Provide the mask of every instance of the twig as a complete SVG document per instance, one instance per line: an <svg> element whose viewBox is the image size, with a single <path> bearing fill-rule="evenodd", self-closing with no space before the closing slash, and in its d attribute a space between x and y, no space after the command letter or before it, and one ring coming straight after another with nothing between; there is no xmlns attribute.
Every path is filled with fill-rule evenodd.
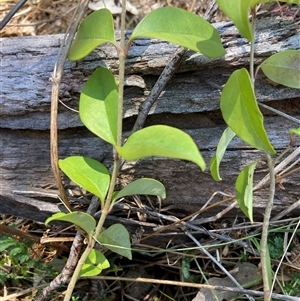
<svg viewBox="0 0 300 301"><path fill-rule="evenodd" d="M231 238L228 236L219 234L205 229L205 228L194 225L192 222L186 222L175 217L169 216L153 211L147 210L146 212L142 211L148 214L159 218L162 219L168 220L176 223L180 222L181 225L186 228L190 228L191 229L210 236L215 239L218 239L222 241L235 243L235 244L240 246L246 249L249 253L253 253L257 256L258 255L251 247L248 243L240 241L235 241Z"/></svg>
<svg viewBox="0 0 300 301"><path fill-rule="evenodd" d="M300 120L294 117L284 113L278 110L264 104L260 102L258 102L259 106L260 106L275 113L280 116L281 116L298 124L300 124Z"/></svg>
<svg viewBox="0 0 300 301"><path fill-rule="evenodd" d="M51 160L51 164L55 179L62 199L65 205L71 210L70 204L64 189L60 174L58 163L58 125L57 127L58 105L59 89L64 67L68 52L74 37L77 29L89 2L89 0L79 0L71 21L66 33L58 54L58 56L51 79L52 81L51 109L50 124L50 142Z"/></svg>
<svg viewBox="0 0 300 301"><path fill-rule="evenodd" d="M300 206L300 198L298 201L294 203L284 210L279 213L270 220L273 221L277 221L281 219L283 217L288 214L292 211Z"/></svg>
<svg viewBox="0 0 300 301"><path fill-rule="evenodd" d="M175 72L179 66L185 53L186 53L186 49L182 47L178 47L176 51L172 57L170 62L166 66L153 87L148 97L145 101L141 107L132 131L132 133L142 128L151 109L155 103L166 85L172 77Z"/></svg>
<svg viewBox="0 0 300 301"><path fill-rule="evenodd" d="M282 161L275 167L274 172L276 174L277 174L281 171L292 161L300 154L300 146L299 146L285 159ZM254 188L254 190L256 190L266 185L269 180L269 175L268 173Z"/></svg>
<svg viewBox="0 0 300 301"><path fill-rule="evenodd" d="M137 277L137 278L124 277L110 276L96 276L92 279L107 280L123 281L130 282L140 282L160 284L170 285L184 287L189 287L201 289L207 289L221 291L225 291L246 294L259 297L264 297L264 292L252 290L243 289L230 287L201 284L189 282L185 282L170 280L164 280L148 278ZM271 297L275 299L290 301L299 301L299 297L295 297L272 293ZM89 277L84 277L87 278Z"/></svg>
<svg viewBox="0 0 300 301"><path fill-rule="evenodd" d="M221 269L227 276L239 289L243 289L243 288L233 276L223 267L221 263L212 256L200 243L192 234L187 231L185 231L185 234L199 247L201 251ZM252 297L247 294L245 294L247 298L251 301L255 301Z"/></svg>
<svg viewBox="0 0 300 301"><path fill-rule="evenodd" d="M46 285L47 284L44 284L34 287L23 290L17 293L14 293L6 296L0 297L0 301L4 301L17 300L15 299L21 296L26 295L27 295L32 292L38 289L41 289L45 287Z"/></svg>

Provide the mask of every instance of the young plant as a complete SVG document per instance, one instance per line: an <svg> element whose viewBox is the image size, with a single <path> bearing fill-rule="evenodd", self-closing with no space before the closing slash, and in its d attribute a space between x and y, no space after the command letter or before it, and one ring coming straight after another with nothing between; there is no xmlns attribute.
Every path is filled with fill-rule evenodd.
<svg viewBox="0 0 300 301"><path fill-rule="evenodd" d="M270 177L270 185L269 198L264 217L264 224L260 248L265 295L264 300L270 300L270 286L271 282L270 267L270 258L267 246L268 225L275 191L275 180L274 167L270 156L276 153L269 139L263 124L263 116L259 109L259 104L255 96L255 90L254 86L256 73L261 69L268 78L277 83L293 88L300 89L300 51L296 50L289 50L273 55L264 61L257 69L254 74L254 44L256 13L256 6L261 3L272 2L269 0L216 0L219 6L232 20L242 36L249 40L250 44L250 73L244 68L234 71L227 81L223 89L220 101L220 107L224 120L228 126L224 132L219 142L215 156L211 159L210 166L211 174L216 181L222 180L219 173L219 165L228 145L235 135L248 144L253 147L264 152L267 159ZM241 209L248 218L253 222L253 178L256 162L254 162L244 168L237 178L236 183L236 199ZM299 4L299 0L288 1L288 0L283 2ZM293 134L298 133L298 129L292 129L290 133ZM252 22L249 21L249 15L250 11L252 16Z"/></svg>
<svg viewBox="0 0 300 301"><path fill-rule="evenodd" d="M130 183L119 191L115 191L116 182L122 160L133 161L148 157L157 156L187 160L197 164L201 170L205 171L205 163L199 151L198 147L190 136L181 130L169 126L161 125L150 126L135 132L123 143L122 130L123 100L124 68L125 60L131 43L138 38L156 38L165 40L204 54L209 57L215 58L223 56L225 52L219 35L215 28L204 19L186 11L177 8L165 7L156 10L147 15L137 26L133 31L125 46L123 25L120 46L115 39L112 15L109 10L104 9L94 12L85 19L80 26L75 40L69 51L69 60L81 60L101 44L108 43L114 45L119 55L119 74L118 83L111 71L103 67L98 68L85 83L80 96L79 113L82 123L93 133L111 145L114 160L112 175L103 164L91 158L80 156L74 156L59 160L59 165L63 172L73 181L99 198L101 205L101 216L98 222L91 215L82 212L58 213L47 219L46 223L56 220L72 222L84 232L88 243L78 263L68 288L65 300L69 300L78 277L97 275L104 269L109 267L109 262L101 252L93 248L96 242L117 253L130 259L132 258L129 233L123 225L116 223L103 231L103 225L105 220L116 200L128 195L155 195L162 198L166 197L165 187L159 181L149 178L139 179ZM125 24L123 15L121 24Z"/></svg>

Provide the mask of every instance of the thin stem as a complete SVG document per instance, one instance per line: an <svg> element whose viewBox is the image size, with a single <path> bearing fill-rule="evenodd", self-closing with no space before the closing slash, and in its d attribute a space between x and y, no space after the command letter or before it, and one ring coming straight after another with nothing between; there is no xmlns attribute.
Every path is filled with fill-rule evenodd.
<svg viewBox="0 0 300 301"><path fill-rule="evenodd" d="M102 229L107 216L109 213L109 209L111 204L112 196L118 173L119 169L119 161L121 160L115 160L114 165L108 196L102 209L102 211L99 222L98 223L94 233L94 237L98 236ZM78 261L77 265L67 289L65 297L64 296L64 301L68 301L71 299L73 290L74 290L77 280L79 277L81 269L83 265L88 257L91 250L92 250L96 243L94 239L91 239L88 243L88 244L85 250L81 256L79 261Z"/></svg>
<svg viewBox="0 0 300 301"><path fill-rule="evenodd" d="M263 223L261 240L260 249L261 262L263 282L264 297L264 301L269 301L271 297L270 284L271 279L269 279L268 272L268 267L267 262L269 261L269 257L267 255L267 250L268 246L267 244L269 224L272 210L274 197L275 193L275 174L274 167L271 156L267 152L266 155L268 166L270 178L270 182L268 202L267 202L264 214L264 218Z"/></svg>
<svg viewBox="0 0 300 301"><path fill-rule="evenodd" d="M126 0L122 0L122 5L121 26L121 36L119 58L119 90L118 111L118 117L117 142L117 146L121 146L122 142L122 131L123 109L123 104L124 84L125 62L125 24L126 4Z"/></svg>
<svg viewBox="0 0 300 301"><path fill-rule="evenodd" d="M254 7L251 12L252 12L252 17L251 28L253 36L253 37L250 44L250 76L253 86L254 84L255 79L254 72L254 62L255 38L256 19L256 7Z"/></svg>
<svg viewBox="0 0 300 301"><path fill-rule="evenodd" d="M260 250L262 273L263 283L264 297L264 301L269 301L271 297L271 292L270 287L271 279L269 279L268 266L269 257L267 253L268 247L267 243L268 235L269 224L272 210L274 197L275 193L275 183L276 183L274 166L272 160L271 156L266 152L266 157L267 159L269 172L270 182L269 195L264 214L264 219L263 223L261 241ZM251 41L250 52L250 76L253 87L255 82L254 65L255 36L256 18L256 6L251 10L252 16L251 28L253 36Z"/></svg>
<svg viewBox="0 0 300 301"><path fill-rule="evenodd" d="M60 84L64 68L65 63L69 49L72 43L78 26L81 20L89 2L89 0L79 0L76 9L74 13L70 24L68 28L61 46L58 55L57 59L52 76L52 87L51 102L50 125L50 153L51 165L56 182L62 199L65 206L70 210L72 209L65 191L60 174L58 163L58 126L57 122L58 110L58 101Z"/></svg>
<svg viewBox="0 0 300 301"><path fill-rule="evenodd" d="M125 61L125 22L126 4L126 0L122 0L122 4L121 29L121 42L119 56L119 88L118 111L118 117L117 122L118 126L117 131L117 146L121 146L122 142L122 132L123 110L123 99L124 83ZM117 153L115 152L114 162L112 175L111 179L108 193L101 214L100 218L94 233L93 237L96 238L102 230L106 218L109 213L110 207L112 203L112 198L119 171L120 165L120 159ZM95 239L91 239L77 264L77 265L70 282L65 296L64 301L68 301L70 300L82 267L88 257L90 252L94 247L96 242Z"/></svg>

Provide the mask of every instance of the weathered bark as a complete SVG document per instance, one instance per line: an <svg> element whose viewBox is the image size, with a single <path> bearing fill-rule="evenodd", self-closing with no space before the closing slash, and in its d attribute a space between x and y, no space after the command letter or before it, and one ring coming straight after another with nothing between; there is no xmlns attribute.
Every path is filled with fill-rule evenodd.
<svg viewBox="0 0 300 301"><path fill-rule="evenodd" d="M0 167L2 192L0 212L4 213L4 208L10 200L4 194L14 192L17 198L17 191L32 191L57 193L50 165L49 142L49 121L51 84L50 79L62 36L47 36L0 39L1 47L1 63L0 136L2 146ZM220 86L224 84L232 71L249 63L249 45L246 40L240 37L234 27L229 23L215 24L223 39L227 52L224 58L212 60L188 50L178 71L157 102L148 119L147 124L163 123L179 127L192 135L199 147L207 163L213 154L221 134L225 127L219 109ZM142 176L150 176L160 180L166 185L168 196L163 205L174 205L172 212L178 212L180 216L194 212L204 204L214 191L228 190L234 193L234 182L239 171L252 160L263 157L262 153L253 150L236 138L231 144L221 166L222 182L214 182L207 170L204 174L194 165L183 161L154 158L127 164L120 178L121 183ZM125 89L124 130L129 131L132 126L140 104L144 102L159 74L176 49L174 45L155 40L141 39L133 43L127 59L126 69L127 79ZM90 156L110 166L112 161L111 147L88 132L79 121L78 114L61 105L59 115L59 149L61 157L77 154ZM61 101L73 108L78 108L78 97L83 83L97 66L106 66L116 74L118 66L117 53L111 45L105 45L80 62L67 62L60 94ZM287 49L300 49L300 24L290 20L276 19L268 19L258 23L255 60L257 65L272 53ZM269 84L260 72L256 84L256 93L258 100L295 117L300 117L300 94L299 90ZM289 145L289 136L288 129L297 125L263 109L265 116L265 124L272 143L279 153ZM295 202L299 197L300 172L283 180L284 191L277 186L274 210L278 212ZM267 198L267 189L255 193L255 214L261 215ZM257 180L261 179L266 172L266 165L260 163L256 176ZM222 206L207 213L211 215L220 211Z"/></svg>

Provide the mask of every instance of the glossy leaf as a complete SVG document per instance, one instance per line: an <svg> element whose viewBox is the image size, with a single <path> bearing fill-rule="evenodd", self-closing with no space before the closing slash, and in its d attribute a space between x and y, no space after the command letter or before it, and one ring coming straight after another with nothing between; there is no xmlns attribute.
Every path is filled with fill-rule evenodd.
<svg viewBox="0 0 300 301"><path fill-rule="evenodd" d="M219 166L221 162L228 145L234 137L235 133L228 127L229 128L226 128L222 135L222 136L219 141L217 148L216 153L212 158L210 162L210 170L211 174L215 181L220 181L223 179L220 177L219 170Z"/></svg>
<svg viewBox="0 0 300 301"><path fill-rule="evenodd" d="M223 89L220 102L220 106L223 117L228 126L244 141L250 145L260 150L268 152L272 154L276 153L269 140L263 124L263 116L258 107L255 97L252 84L247 70L243 68L232 73Z"/></svg>
<svg viewBox="0 0 300 301"><path fill-rule="evenodd" d="M75 40L71 46L68 55L68 59L72 61L79 60L85 57L91 52L98 46L105 43L110 42L116 46L114 31L114 25L113 18L111 12L107 9L102 9L92 13L87 17L84 20L79 27Z"/></svg>
<svg viewBox="0 0 300 301"><path fill-rule="evenodd" d="M126 228L121 224L114 224L99 234L97 238L98 243L102 244L104 246L110 250L114 252L131 260L132 259L131 246L129 234Z"/></svg>
<svg viewBox="0 0 300 301"><path fill-rule="evenodd" d="M263 3L267 3L274 2L274 0L251 0L251 7L253 7L258 4ZM288 4L298 4L298 5L300 4L300 0L281 0L280 2L284 3L284 2ZM280 7L279 3L278 6Z"/></svg>
<svg viewBox="0 0 300 301"><path fill-rule="evenodd" d="M217 0L218 5L221 10L233 21L235 25L238 29L241 35L242 35L247 39L251 42L253 38L253 34L250 25L249 18L250 8L253 4L253 0Z"/></svg>
<svg viewBox="0 0 300 301"><path fill-rule="evenodd" d="M220 37L216 29L208 22L204 19L192 13L185 10L173 7L163 7L155 10L146 15L138 25L134 29L130 38L131 41L139 37L143 37L154 38L163 40L180 45L181 46L203 54L209 57L216 58L225 55L225 51L222 45Z"/></svg>
<svg viewBox="0 0 300 301"><path fill-rule="evenodd" d="M88 191L99 197L102 202L104 202L108 189L110 182L110 176L108 171L104 165L97 161L91 158L80 156L72 156L65 159L59 160L59 166L66 175L74 182Z"/></svg>
<svg viewBox="0 0 300 301"><path fill-rule="evenodd" d="M291 138L293 134L300 136L300 127L296 129L293 129L295 128L289 129L289 131Z"/></svg>
<svg viewBox="0 0 300 301"><path fill-rule="evenodd" d="M166 196L166 191L164 185L160 182L154 179L148 178L142 178L132 182L127 185L120 191L115 192L114 196L114 200L127 196L134 195L155 195L161 197L163 200Z"/></svg>
<svg viewBox="0 0 300 301"><path fill-rule="evenodd" d="M205 168L205 163L199 151L197 146L191 137L186 133L178 129L169 126L161 125L156 125L154 126L150 126L140 130L132 134L125 143L123 147L116 147L119 154L127 161L133 161L152 156L157 156L181 159L193 162L199 166L204 172Z"/></svg>
<svg viewBox="0 0 300 301"><path fill-rule="evenodd" d="M87 233L89 237L91 237L96 226L96 222L94 218L90 215L84 212L75 212L67 213L59 212L54 214L45 221L46 226L49 222L56 220L69 222L75 224Z"/></svg>
<svg viewBox="0 0 300 301"><path fill-rule="evenodd" d="M254 162L244 168L238 176L235 185L237 193L236 195L236 199L241 209L245 215L249 218L252 223L253 221L253 179L254 171L256 166L256 162Z"/></svg>
<svg viewBox="0 0 300 301"><path fill-rule="evenodd" d="M251 5L252 9L255 5L262 3L267 3L275 1L273 0L251 0Z"/></svg>
<svg viewBox="0 0 300 301"><path fill-rule="evenodd" d="M87 258L81 269L80 275L81 277L83 276L90 277L99 275L102 271L104 269L106 269L110 267L110 263L109 262L103 254L99 251L95 249L92 249Z"/></svg>
<svg viewBox="0 0 300 301"><path fill-rule="evenodd" d="M80 98L79 109L81 121L89 130L104 140L113 145L116 145L117 135L117 125L118 103L118 85L112 73L107 68L100 67L95 71L84 85Z"/></svg>
<svg viewBox="0 0 300 301"><path fill-rule="evenodd" d="M286 50L273 55L268 58L261 64L261 68L265 75L274 82L284 85L288 87L300 89L300 50Z"/></svg>

